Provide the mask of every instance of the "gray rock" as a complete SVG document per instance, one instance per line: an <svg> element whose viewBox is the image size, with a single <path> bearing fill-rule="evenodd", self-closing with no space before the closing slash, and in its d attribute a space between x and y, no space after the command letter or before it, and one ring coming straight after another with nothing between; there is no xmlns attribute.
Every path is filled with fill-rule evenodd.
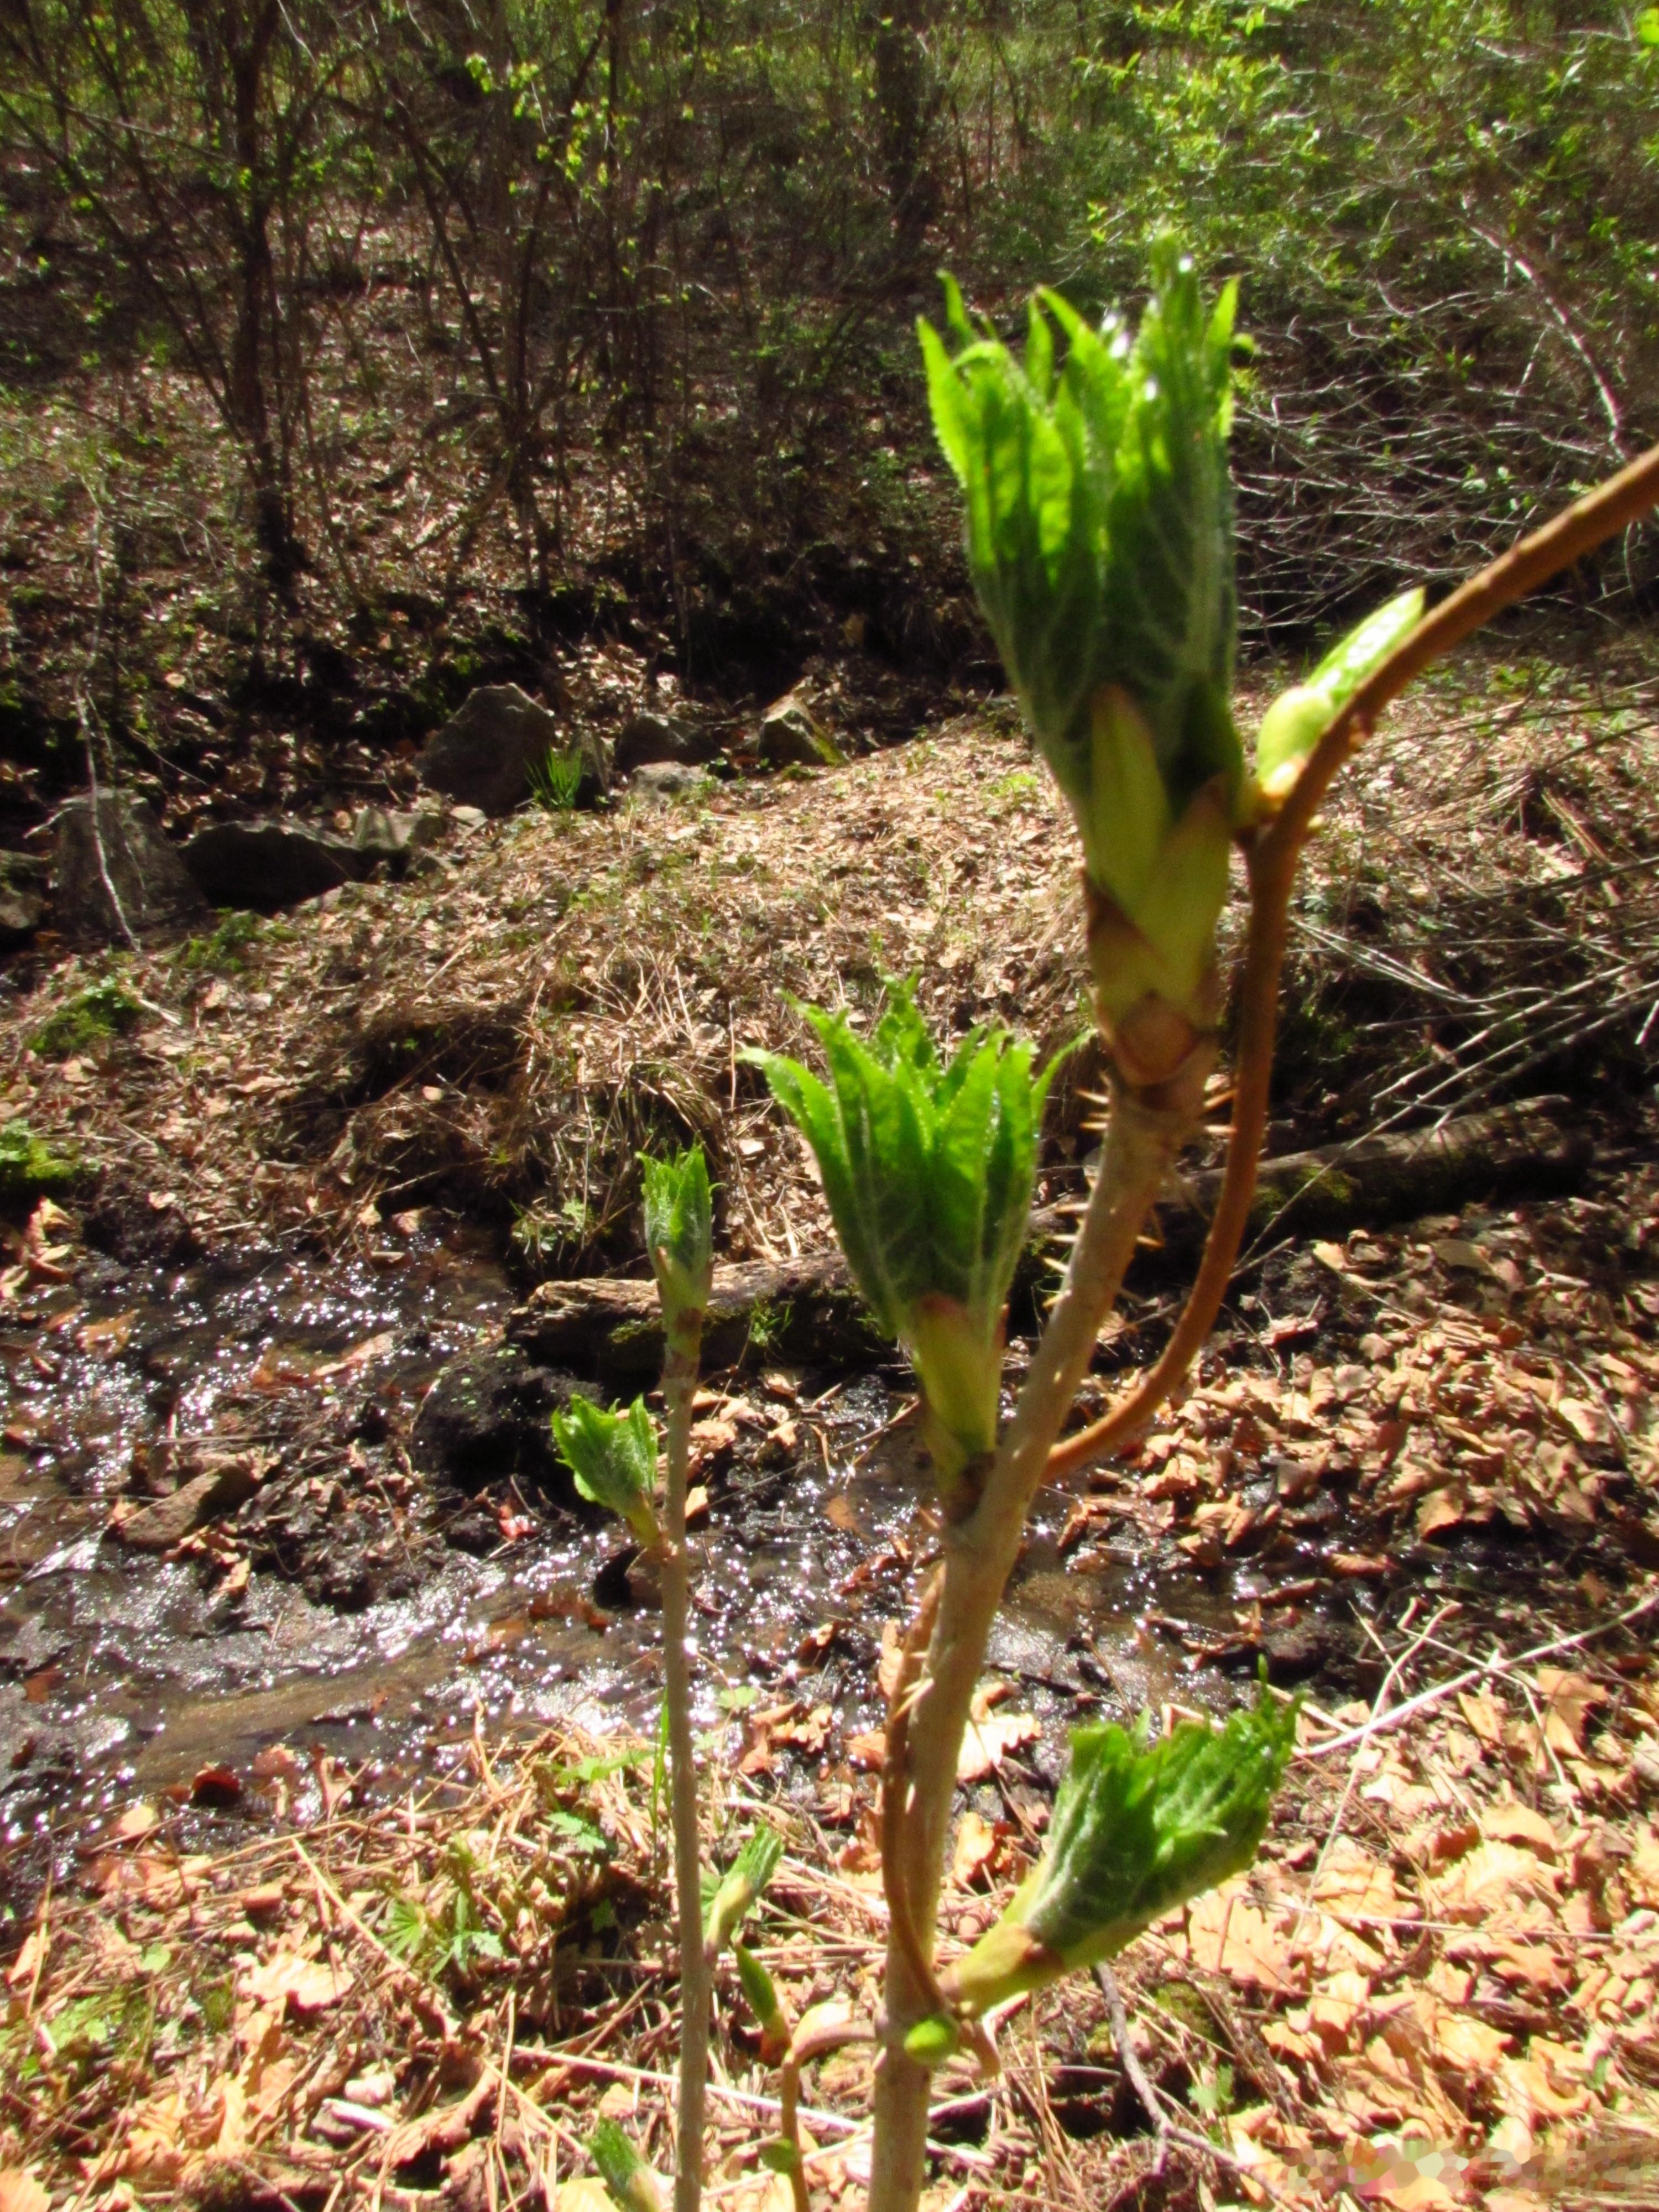
<svg viewBox="0 0 1659 2212"><path fill-rule="evenodd" d="M791 693L775 702L763 714L757 746L761 762L771 767L802 766L820 767L841 765L842 754L795 693Z"/></svg>
<svg viewBox="0 0 1659 2212"><path fill-rule="evenodd" d="M121 919L136 937L143 937L188 926L202 917L206 903L175 848L167 842L148 802L125 791L100 791L95 834L89 801L84 798L67 802L56 818L54 921L58 931L70 943L105 942L122 937ZM105 881L106 869L120 910L118 917Z"/></svg>
<svg viewBox="0 0 1659 2212"><path fill-rule="evenodd" d="M321 895L367 874L374 857L344 841L290 822L216 823L198 833L183 849L183 863L200 890L212 905L270 914Z"/></svg>
<svg viewBox="0 0 1659 2212"><path fill-rule="evenodd" d="M415 855L440 842L445 830L442 812L434 806L414 811L395 810L370 805L360 809L352 821L351 846L371 863L386 861L395 874L402 872Z"/></svg>
<svg viewBox="0 0 1659 2212"><path fill-rule="evenodd" d="M507 815L532 795L532 775L553 754L580 753L583 771L576 803L589 804L610 788L611 769L606 747L594 733L573 732L515 685L509 684L477 689L416 758L416 769L424 783L495 817Z"/></svg>
<svg viewBox="0 0 1659 2212"><path fill-rule="evenodd" d="M0 853L0 951L11 950L27 941L44 919L46 908L44 865L39 860L21 854Z"/></svg>
<svg viewBox="0 0 1659 2212"><path fill-rule="evenodd" d="M625 725L616 742L612 763L617 778L628 776L644 766L665 763L691 764L699 760L701 750L696 732L683 722L647 712L636 714Z"/></svg>
<svg viewBox="0 0 1659 2212"><path fill-rule="evenodd" d="M664 800L714 789L714 780L700 769L673 762L645 763L635 771L631 788L641 798Z"/></svg>
<svg viewBox="0 0 1659 2212"><path fill-rule="evenodd" d="M570 1376L534 1364L516 1346L499 1345L457 1356L441 1368L417 1413L410 1439L410 1458L416 1468L462 1491L475 1492L486 1484L514 1477L568 1502L574 1498L570 1479L554 1447L550 1422L551 1411L566 1407L577 1387Z"/></svg>

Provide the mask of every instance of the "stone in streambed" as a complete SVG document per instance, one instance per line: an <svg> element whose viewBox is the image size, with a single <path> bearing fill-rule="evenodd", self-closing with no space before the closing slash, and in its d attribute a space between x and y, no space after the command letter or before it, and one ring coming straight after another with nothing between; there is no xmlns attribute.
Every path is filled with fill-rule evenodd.
<svg viewBox="0 0 1659 2212"><path fill-rule="evenodd" d="M415 763L423 783L495 818L507 815L532 795L532 777L544 768L550 756L580 755L582 773L575 803L589 804L609 789L611 765L604 743L591 732L573 731L515 684L475 689L459 710L430 740Z"/></svg>
<svg viewBox="0 0 1659 2212"><path fill-rule="evenodd" d="M773 702L763 714L757 743L759 759L769 767L831 767L842 764L842 754L798 696L792 692Z"/></svg>
<svg viewBox="0 0 1659 2212"><path fill-rule="evenodd" d="M109 1525L109 1533L131 1549L157 1553L172 1550L197 1528L241 1507L254 1493L272 1462L268 1454L242 1453L225 1456L165 1498L135 1507L118 1508Z"/></svg>
<svg viewBox="0 0 1659 2212"><path fill-rule="evenodd" d="M46 910L44 886L45 870L41 862L21 854L0 853L0 951L11 950L28 940L43 920Z"/></svg>

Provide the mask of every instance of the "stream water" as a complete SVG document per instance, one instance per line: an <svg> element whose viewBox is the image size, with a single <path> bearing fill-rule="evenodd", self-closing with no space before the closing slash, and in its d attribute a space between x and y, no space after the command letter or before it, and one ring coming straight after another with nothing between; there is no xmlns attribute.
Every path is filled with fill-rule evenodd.
<svg viewBox="0 0 1659 2212"><path fill-rule="evenodd" d="M484 1728L572 1718L595 1730L650 1726L658 1700L659 1616L624 1581L612 1531L543 1499L491 1490L486 1504L437 1495L412 1472L405 1448L416 1406L446 1358L489 1337L513 1301L495 1264L462 1245L434 1245L368 1262L270 1258L238 1271L127 1267L94 1259L70 1279L34 1285L0 1316L0 1356L7 1386L0 1494L0 1835L14 1851L47 1830L81 1833L118 1802L223 1769L241 1786L283 1744L303 1787L325 1754L374 1786L398 1790ZM792 1423L787 1454L711 1480L697 1596L704 1717L794 1698L848 1733L879 1725L874 1680L882 1624L901 1610L907 1562L926 1539L903 1399L882 1375L745 1377L742 1389ZM1061 1722L1159 1701L1229 1703L1236 1684L1144 1624L1164 1613L1225 1632L1262 1577L1259 1561L1203 1577L1127 1518L1067 1559L1054 1541L1071 1500L1043 1498L992 1657L1045 1728L1039 1759L1057 1764ZM109 1530L125 1492L162 1490L202 1440L273 1458L260 1504L280 1490L282 1505L247 1535L248 1513L161 1555L132 1550ZM1268 1580L1314 1573L1333 1534L1328 1522L1281 1542ZM1377 1601L1345 1591L1332 1613Z"/></svg>

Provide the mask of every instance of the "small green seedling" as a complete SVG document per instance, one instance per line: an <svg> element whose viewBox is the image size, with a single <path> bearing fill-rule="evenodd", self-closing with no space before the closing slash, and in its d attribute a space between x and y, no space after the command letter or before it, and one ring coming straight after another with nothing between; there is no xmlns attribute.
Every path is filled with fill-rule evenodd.
<svg viewBox="0 0 1659 2212"><path fill-rule="evenodd" d="M762 1825L746 1839L730 1870L712 1887L712 1895L705 1909L705 1956L712 1965L727 1942L732 1941L773 1878L783 1854L783 1840L775 1829Z"/></svg>
<svg viewBox="0 0 1659 2212"><path fill-rule="evenodd" d="M574 750L563 753L550 750L545 759L528 770L532 797L543 811L555 815L567 814L575 810L585 771L580 753Z"/></svg>
<svg viewBox="0 0 1659 2212"><path fill-rule="evenodd" d="M587 2150L618 2212L664 2212L661 2183L617 2123L606 2119L599 2123L587 2140Z"/></svg>

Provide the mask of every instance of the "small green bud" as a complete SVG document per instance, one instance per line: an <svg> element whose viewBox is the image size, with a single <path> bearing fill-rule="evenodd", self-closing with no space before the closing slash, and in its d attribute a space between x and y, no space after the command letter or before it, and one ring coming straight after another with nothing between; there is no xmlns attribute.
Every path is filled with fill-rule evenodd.
<svg viewBox="0 0 1659 2212"><path fill-rule="evenodd" d="M708 1306L713 1275L712 1197L706 1161L701 1146L695 1146L671 1158L661 1159L642 1155L646 1242L669 1328L683 1316L700 1317Z"/></svg>
<svg viewBox="0 0 1659 2212"><path fill-rule="evenodd" d="M971 2018L1008 1997L1114 1954L1160 1915L1247 1867L1254 1858L1293 1742L1297 1706L1273 1700L1264 1683L1254 1709L1233 1714L1222 1729L1189 1721L1148 1747L1114 1724L1073 1730L1069 1768L1058 1796L1042 1856L993 1929L939 1978L946 1996Z"/></svg>
<svg viewBox="0 0 1659 2212"><path fill-rule="evenodd" d="M747 1838L731 1869L719 1882L705 1915L705 1955L711 1965L740 1926L769 1883L783 1855L783 1841L775 1828L762 1825Z"/></svg>
<svg viewBox="0 0 1659 2212"><path fill-rule="evenodd" d="M761 2031L763 2057L779 2055L787 2048L790 2038L789 2024L784 2014L773 1980L764 1966L740 1942L733 1941L732 1949L741 1989Z"/></svg>
<svg viewBox="0 0 1659 2212"><path fill-rule="evenodd" d="M1286 690L1269 706L1257 730L1254 776L1261 798L1271 805L1282 801L1297 780L1304 763L1333 720L1370 675L1421 621L1425 601L1425 592L1419 587L1399 594L1370 616L1332 647L1305 682Z"/></svg>
<svg viewBox="0 0 1659 2212"><path fill-rule="evenodd" d="M619 2124L609 2119L599 2122L587 2141L587 2150L619 2212L663 2212L664 2197L659 2176L648 2166Z"/></svg>
<svg viewBox="0 0 1659 2212"><path fill-rule="evenodd" d="M653 1501L656 1481L658 1441L655 1425L642 1398L637 1398L627 1411L601 1408L578 1395L571 1399L568 1412L551 1414L551 1427L559 1451L571 1470L580 1495L608 1509L626 1522L642 1544L653 1544L660 1534Z"/></svg>
<svg viewBox="0 0 1659 2212"><path fill-rule="evenodd" d="M903 2041L907 2056L924 2065L933 2069L945 2063L960 2048L961 2034L957 2024L948 2014L937 2014L924 2020L910 2028Z"/></svg>
<svg viewBox="0 0 1659 2212"><path fill-rule="evenodd" d="M1054 1068L1034 1075L1031 1050L1004 1032L973 1031L944 1063L908 990L894 987L889 1006L866 1042L854 1036L844 1017L803 1009L822 1042L830 1079L827 1084L794 1060L768 1053L750 1054L812 1148L839 1240L854 1279L884 1333L902 1342L916 1368L925 1402L927 1437L939 1480L947 1486L996 1443L1006 1301L1030 1215L1041 1115Z"/></svg>

